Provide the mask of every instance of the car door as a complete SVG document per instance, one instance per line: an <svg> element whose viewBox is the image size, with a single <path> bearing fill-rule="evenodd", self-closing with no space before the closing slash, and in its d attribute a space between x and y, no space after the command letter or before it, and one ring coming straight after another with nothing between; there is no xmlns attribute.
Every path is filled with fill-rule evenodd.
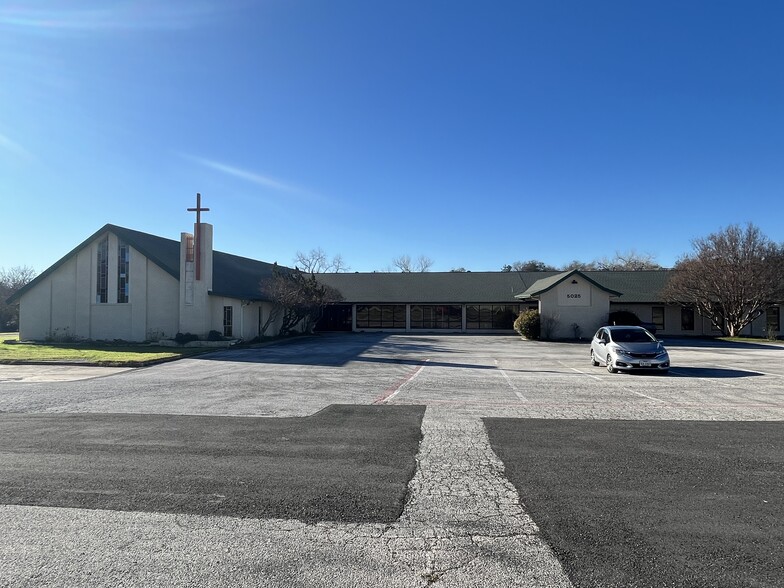
<svg viewBox="0 0 784 588"><path fill-rule="evenodd" d="M597 360L604 361L606 354L605 341L607 337L605 329L601 328L597 332L594 337L592 343L592 347L594 356Z"/></svg>

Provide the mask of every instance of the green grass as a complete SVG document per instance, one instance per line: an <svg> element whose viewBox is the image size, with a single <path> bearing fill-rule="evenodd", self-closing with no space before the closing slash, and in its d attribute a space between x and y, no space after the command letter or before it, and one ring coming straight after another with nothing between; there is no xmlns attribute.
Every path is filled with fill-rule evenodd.
<svg viewBox="0 0 784 588"><path fill-rule="evenodd" d="M769 344L777 344L784 345L784 340L778 339L771 339L763 337L719 337L716 339L724 341L746 343Z"/></svg>
<svg viewBox="0 0 784 588"><path fill-rule="evenodd" d="M162 361L172 360L204 352L205 348L175 348L130 344L113 344L96 342L78 343L52 343L38 344L18 343L18 333L0 333L0 364L35 363L39 362L91 364L101 366L141 366Z"/></svg>

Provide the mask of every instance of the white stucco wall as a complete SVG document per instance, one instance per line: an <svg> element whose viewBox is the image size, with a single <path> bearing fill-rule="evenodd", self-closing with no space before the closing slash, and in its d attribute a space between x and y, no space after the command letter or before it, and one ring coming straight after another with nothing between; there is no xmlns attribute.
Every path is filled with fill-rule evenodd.
<svg viewBox="0 0 784 588"><path fill-rule="evenodd" d="M51 330L51 281L45 280L21 296L20 301L20 308L19 335L21 340L44 340L49 334Z"/></svg>
<svg viewBox="0 0 784 588"><path fill-rule="evenodd" d="M223 315L225 306L232 306L233 312L232 337L249 341L260 335L259 312L261 308L261 327L272 313L272 306L269 302L247 301L228 297L216 296L210 296L210 329L223 334ZM270 324L264 336L273 336L278 334L283 317L279 316Z"/></svg>
<svg viewBox="0 0 784 588"><path fill-rule="evenodd" d="M177 280L154 263L147 259L146 268L146 278L145 328L144 339L153 340L163 338L172 338L178 332L179 306L179 285ZM131 300L135 302L137 292L140 298L141 292L131 281Z"/></svg>
<svg viewBox="0 0 784 588"><path fill-rule="evenodd" d="M195 262L186 262L186 252L185 239L191 234L181 233L180 264L179 302L179 330L184 333L189 333L204 337L213 329L222 332L222 307L220 318L216 320L215 300L208 294L212 290L213 278L213 226L207 223L202 223L201 228L202 233L201 252L201 275L199 280L195 280Z"/></svg>
<svg viewBox="0 0 784 588"><path fill-rule="evenodd" d="M551 335L552 339L569 338L574 338L575 334L574 324L579 325L579 336L584 339L592 336L598 328L605 323L609 312L609 294L595 286L580 276L567 279L541 295L539 301L539 311L543 322L549 317L555 318L555 326Z"/></svg>
<svg viewBox="0 0 784 588"><path fill-rule="evenodd" d="M178 286L176 280L136 250L130 249L129 303L117 303L117 249L119 242L116 236L109 233L109 249L108 302L96 303L97 269L97 245L103 236L84 247L20 298L20 339L32 340L76 338L80 339L144 341L151 329L163 329L169 337L175 333L178 317Z"/></svg>

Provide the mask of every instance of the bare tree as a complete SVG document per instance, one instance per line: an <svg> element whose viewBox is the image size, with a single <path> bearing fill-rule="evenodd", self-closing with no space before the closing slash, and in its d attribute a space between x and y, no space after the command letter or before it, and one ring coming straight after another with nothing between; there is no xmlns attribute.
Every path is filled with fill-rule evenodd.
<svg viewBox="0 0 784 588"><path fill-rule="evenodd" d="M330 259L326 252L320 247L311 250L307 253L301 251L297 251L294 259L294 265L306 273L335 273L346 272L351 269L343 260L342 255L338 254L334 256Z"/></svg>
<svg viewBox="0 0 784 588"><path fill-rule="evenodd" d="M332 258L330 271L333 273L342 273L349 272L351 268L345 263L341 254L337 254Z"/></svg>
<svg viewBox="0 0 784 588"><path fill-rule="evenodd" d="M421 272L427 272L431 268L434 263L432 259L425 255L421 255L417 258L416 265L416 271Z"/></svg>
<svg viewBox="0 0 784 588"><path fill-rule="evenodd" d="M674 272L661 294L668 302L693 306L701 316L708 318L715 327L725 334L735 336L746 326L766 311L767 307L784 299L784 244L778 245L762 234L759 228L750 223L744 228L738 225L732 225L720 231L692 241L694 252L681 258L676 265Z"/></svg>
<svg viewBox="0 0 784 588"><path fill-rule="evenodd" d="M470 271L463 267L457 267L455 268L450 269L450 272L455 273L466 273Z"/></svg>
<svg viewBox="0 0 784 588"><path fill-rule="evenodd" d="M342 296L336 289L319 282L313 273L307 274L298 270L291 270L279 267L275 264L272 277L264 281L260 286L261 290L273 304L273 310L262 329L262 335L278 317L282 317L280 335L286 335L298 328L303 332L310 332L322 314L325 306L342 300Z"/></svg>
<svg viewBox="0 0 784 588"><path fill-rule="evenodd" d="M525 261L516 261L511 264L507 264L502 267L502 272L509 272L513 271L518 272L553 271L558 269L540 260L532 259Z"/></svg>
<svg viewBox="0 0 784 588"><path fill-rule="evenodd" d="M427 272L435 261L424 255L420 255L414 262L409 255L405 254L393 259L392 264L402 272Z"/></svg>
<svg viewBox="0 0 784 588"><path fill-rule="evenodd" d="M595 261L587 262L583 262L576 259L562 266L561 271L568 271L576 269L582 271L592 271L598 269L597 265Z"/></svg>
<svg viewBox="0 0 784 588"><path fill-rule="evenodd" d="M409 255L405 254L397 257L392 260L393 266L398 268L402 272L412 272L412 263L411 259Z"/></svg>
<svg viewBox="0 0 784 588"><path fill-rule="evenodd" d="M36 273L33 268L26 266L16 266L8 269L0 268L0 331L9 329L14 331L18 329L19 309L18 302L8 303L7 299L35 278Z"/></svg>
<svg viewBox="0 0 784 588"><path fill-rule="evenodd" d="M602 258L592 262L598 270L609 271L637 271L663 269L655 260L653 255L645 253L639 253L632 249L627 252L616 252L614 258Z"/></svg>

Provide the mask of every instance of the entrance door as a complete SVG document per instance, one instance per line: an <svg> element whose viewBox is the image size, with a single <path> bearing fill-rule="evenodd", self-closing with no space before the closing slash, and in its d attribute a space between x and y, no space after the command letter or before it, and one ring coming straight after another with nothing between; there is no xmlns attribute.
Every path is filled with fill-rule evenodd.
<svg viewBox="0 0 784 588"><path fill-rule="evenodd" d="M325 307L321 319L315 324L315 331L319 332L332 331L352 331L352 305L330 305Z"/></svg>

